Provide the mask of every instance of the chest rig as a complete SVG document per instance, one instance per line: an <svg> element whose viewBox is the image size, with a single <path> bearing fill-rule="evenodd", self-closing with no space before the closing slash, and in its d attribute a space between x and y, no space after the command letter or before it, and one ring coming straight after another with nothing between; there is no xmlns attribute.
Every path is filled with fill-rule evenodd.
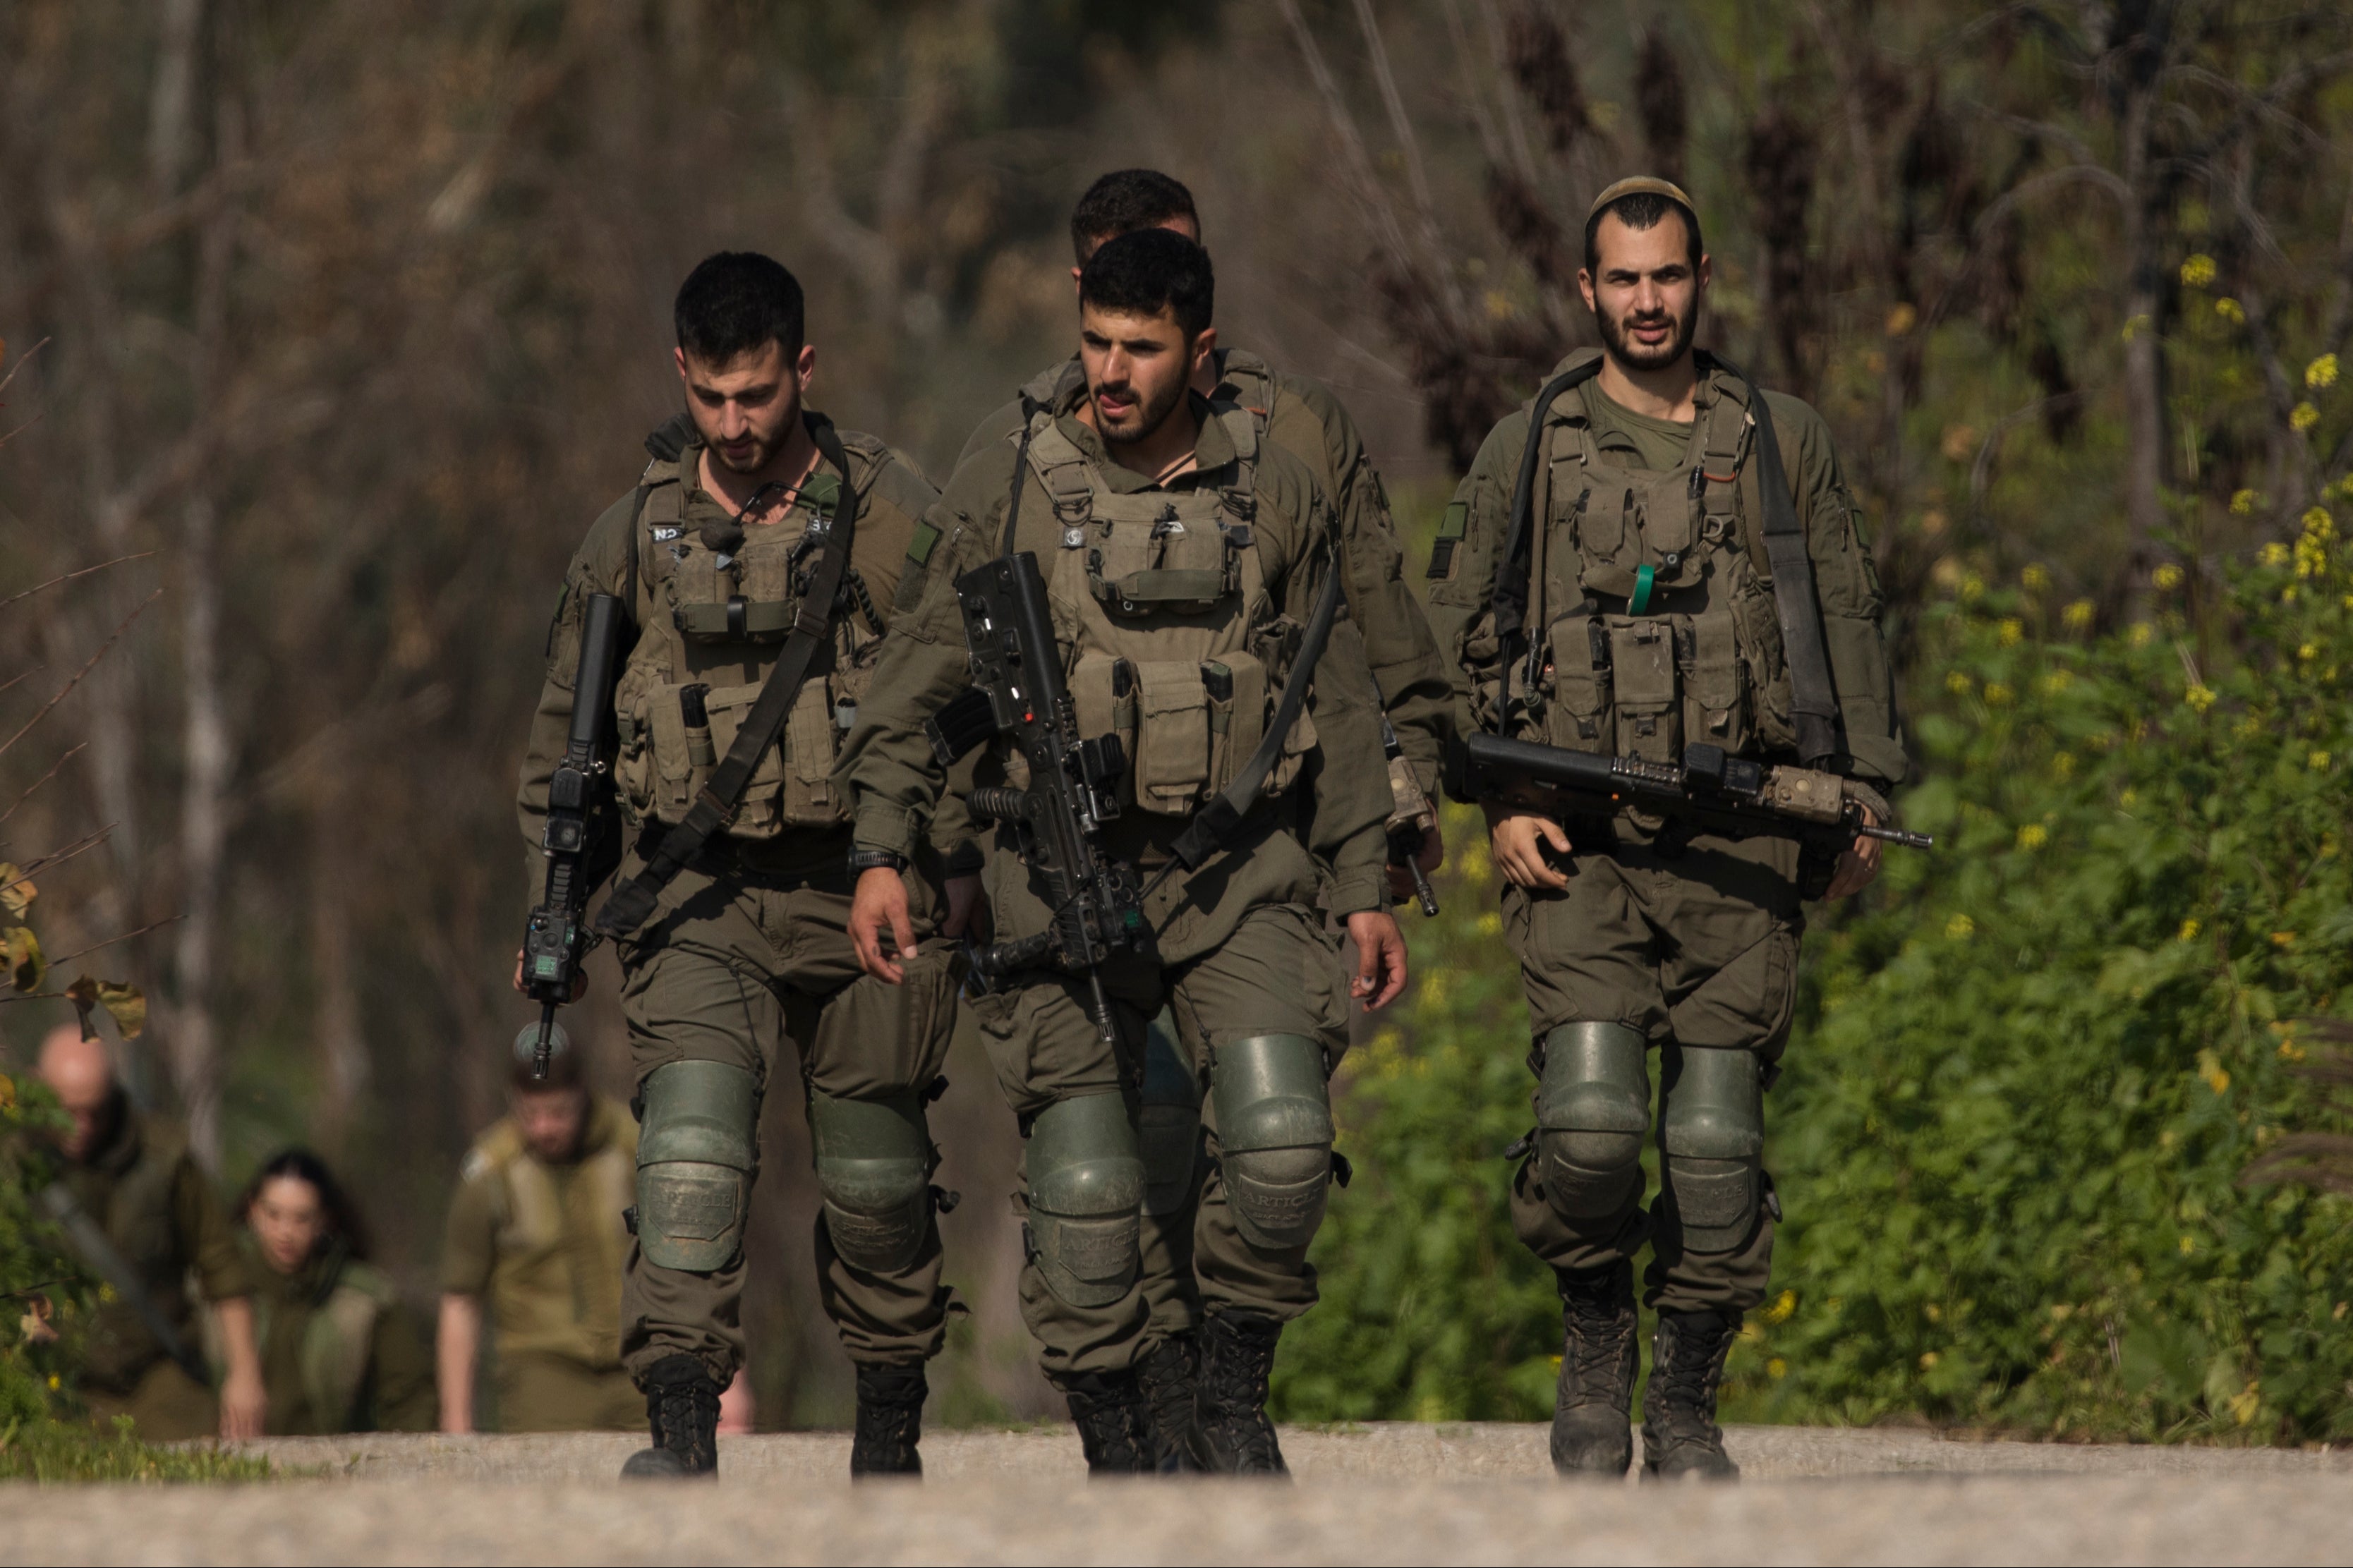
<svg viewBox="0 0 2353 1568"><path fill-rule="evenodd" d="M1515 525L1514 547L1525 552L1525 658L1506 660L1507 690L1516 676L1525 700L1509 710L1515 728L1565 749L1679 763L1687 744L1715 745L1732 754L1787 752L1800 748L1801 729L1784 630L1795 613L1819 654L1820 632L1810 564L1780 574L1791 579L1776 591L1771 487L1778 487L1800 562L1805 549L1774 452L1764 462L1753 384L1711 363L1684 458L1671 469L1644 469L1602 450L1594 436L1588 383L1599 355L1571 366L1539 400L1521 476L1526 526ZM1498 589L1499 627L1514 562L1507 558Z"/></svg>
<svg viewBox="0 0 2353 1568"><path fill-rule="evenodd" d="M1057 547L1043 566L1068 666L1068 681L1082 737L1117 734L1131 762L1122 785L1122 805L1169 817L1188 816L1231 784L1259 745L1282 680L1297 653L1301 624L1278 611L1269 595L1254 528L1260 434L1250 410L1220 403L1214 413L1237 454L1212 483L1184 490L1113 491L1094 462L1061 432L1049 410L1038 409L1017 439L1026 451L1026 467L1051 504ZM1301 711L1264 792L1277 794L1293 780L1314 741L1312 721Z"/></svg>
<svg viewBox="0 0 2353 1568"><path fill-rule="evenodd" d="M841 478L820 462L779 520L748 527L708 507L693 521L686 515L702 448L688 446L675 459L649 464L632 539L638 583L635 609L640 633L615 690L618 746L615 771L623 799L637 820L681 825L748 719L798 617L818 559L847 500ZM853 566L846 567L832 625L789 709L781 741L763 752L725 832L739 839L771 839L786 831L846 826L849 815L829 782L831 771L878 660L884 620ZM854 437L843 442L853 487L867 482L881 454Z"/></svg>

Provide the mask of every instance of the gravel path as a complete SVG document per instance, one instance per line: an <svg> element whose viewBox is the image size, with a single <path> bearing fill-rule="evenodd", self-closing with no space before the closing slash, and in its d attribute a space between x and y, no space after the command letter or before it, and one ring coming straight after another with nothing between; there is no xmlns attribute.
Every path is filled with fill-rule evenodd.
<svg viewBox="0 0 2353 1568"><path fill-rule="evenodd" d="M925 1437L927 1483L849 1487L844 1434L791 1434L727 1440L716 1487L619 1487L612 1478L637 1440L624 1436L280 1439L255 1446L305 1479L264 1487L0 1488L0 1563L721 1563L1657 1562L2353 1562L2353 1455L2263 1450L1949 1441L1915 1430L1736 1427L1727 1440L1746 1478L1736 1488L1563 1485L1549 1477L1542 1426L1379 1425L1344 1431L1285 1430L1297 1485L1129 1482L1088 1485L1070 1431L938 1432Z"/></svg>

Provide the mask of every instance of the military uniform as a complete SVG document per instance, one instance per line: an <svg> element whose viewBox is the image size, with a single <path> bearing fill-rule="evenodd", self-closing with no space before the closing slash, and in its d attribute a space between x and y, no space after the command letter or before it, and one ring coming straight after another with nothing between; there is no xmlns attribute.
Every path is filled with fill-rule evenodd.
<svg viewBox="0 0 2353 1568"><path fill-rule="evenodd" d="M88 1157L66 1165L58 1177L143 1283L153 1303L188 1347L201 1344L196 1311L187 1285L192 1278L204 1302L214 1302L250 1296L254 1282L220 1205L176 1126L142 1115L118 1100L114 1129ZM214 1436L220 1427L216 1391L195 1382L169 1356L130 1302L118 1298L99 1308L91 1321L78 1392L100 1423L129 1415L143 1439L164 1441Z"/></svg>
<svg viewBox="0 0 2353 1568"><path fill-rule="evenodd" d="M1781 838L1676 837L1656 819L1623 815L1564 823L1573 847L1565 891L1502 889L1504 933L1522 967L1535 1045L1537 1129L1514 1181L1512 1212L1520 1238L1560 1272L1565 1291L1604 1285L1648 1243L1644 1300L1663 1315L1704 1314L1731 1326L1766 1293L1776 1205L1762 1164L1762 1094L1783 1048L1794 1005L1803 885L1797 846ZM1457 724L1580 751L1677 761L1693 742L1778 762L1799 761L1792 679L1770 561L1749 384L1703 356L1694 424L1672 424L1624 410L1587 378L1551 403L1534 455L1526 658L1499 647L1493 603L1530 429L1525 407L1493 430L1446 511L1430 568L1433 625L1459 670ZM1822 420L1801 401L1766 392L1813 580L1838 727L1833 769L1883 788L1900 783L1906 769L1878 619L1883 606L1871 557ZM1662 1194L1646 1212L1639 1152L1651 1117L1647 1052L1661 1053ZM1565 360L1561 372L1592 367L1596 350ZM1563 1398L1577 1377L1575 1321Z"/></svg>
<svg viewBox="0 0 2353 1568"><path fill-rule="evenodd" d="M438 1406L431 1358L388 1278L331 1244L292 1274L283 1276L269 1266L248 1232L239 1242L248 1274L258 1283L253 1298L255 1333L268 1399L266 1432L270 1436L311 1436L358 1431L432 1431L437 1424Z"/></svg>
<svg viewBox="0 0 2353 1568"><path fill-rule="evenodd" d="M780 1051L797 1050L822 1205L815 1237L822 1298L853 1363L919 1370L943 1345L947 1305L930 1177L937 1161L924 1118L951 1037L960 965L952 943L936 937L942 860L928 846L912 846L908 884L922 945L899 988L861 974L846 927L853 885L848 812L830 778L840 743L875 678L884 622L935 493L912 462L871 437L841 432L850 494L821 461L781 521L742 528L699 483L703 448L682 418L658 434L640 489L601 517L573 563L553 632L546 685L523 773L521 816L527 842L539 844L548 778L565 745L584 602L592 592L622 596L637 631L616 691L618 793L635 839L620 875L634 878L666 826L681 819L755 701L793 620L818 538L855 502L854 548L828 642L801 689L780 742L763 757L726 831L667 887L653 915L617 948L643 1131L623 1311L623 1354L640 1384L669 1357L693 1357L722 1389L744 1361L742 1236L757 1163L757 1110Z"/></svg>
<svg viewBox="0 0 2353 1568"><path fill-rule="evenodd" d="M601 1097L591 1100L579 1154L571 1162L550 1163L533 1155L512 1120L502 1119L481 1136L468 1154L448 1220L442 1270L443 1291L489 1300L499 1426L508 1432L635 1428L643 1418L643 1405L621 1365L621 1277L628 1242L622 1217L635 1185L638 1131L625 1107Z"/></svg>
<svg viewBox="0 0 2353 1568"><path fill-rule="evenodd" d="M1004 1090L1024 1130L1029 1250L1020 1296L1044 1365L1090 1431L1086 1408L1124 1405L1153 1310L1138 1276L1138 1212L1149 1188L1200 1183L1192 1264L1210 1319L1253 1324L1270 1361L1274 1331L1314 1303L1315 1277L1306 1259L1331 1170L1327 1076L1345 1040L1347 995L1317 904L1340 916L1386 907L1386 777L1332 759L1378 756L1378 723L1360 637L1342 619L1316 671L1312 698L1237 843L1196 872L1173 874L1146 903L1151 947L1104 966L1119 1042L1101 1045L1082 977L1031 970L972 1003ZM906 853L927 826L945 783L921 726L969 679L955 578L1002 552L1034 552L1047 579L1082 735L1118 734L1130 762L1105 850L1149 877L1191 815L1233 779L1262 735L1337 539L1328 500L1301 461L1260 438L1250 410L1189 395L1199 428L1193 469L1160 485L1112 461L1097 434L1067 411L1039 410L1029 426L965 462L926 522L928 569L917 603L898 621L838 776L856 800L859 846ZM1138 1141L1146 1021L1171 1005L1192 1098L1206 1100L1206 1159L1195 1176L1189 1139L1155 1139L1183 1163L1173 1172L1146 1169ZM1051 910L1008 829L997 832L986 875L997 939L1018 941L1047 927ZM1018 486L1018 524L1006 539L1008 509ZM997 758L1018 784L1022 760Z"/></svg>

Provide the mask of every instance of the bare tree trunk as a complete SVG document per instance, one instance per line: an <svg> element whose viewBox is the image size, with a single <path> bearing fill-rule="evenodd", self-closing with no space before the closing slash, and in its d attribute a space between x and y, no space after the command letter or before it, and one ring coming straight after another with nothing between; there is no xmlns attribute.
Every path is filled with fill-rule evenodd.
<svg viewBox="0 0 2353 1568"><path fill-rule="evenodd" d="M175 194L193 151L195 77L205 0L162 0L160 50L151 91L148 149L149 179L153 195L160 199Z"/></svg>
<svg viewBox="0 0 2353 1568"><path fill-rule="evenodd" d="M351 896L350 858L353 848L346 830L343 780L331 764L322 764L312 798L311 936L315 993L313 1035L321 1058L321 1090L314 1124L319 1142L331 1157L343 1153L357 1109L366 1091L372 1069L362 1024L353 960L353 910Z"/></svg>
<svg viewBox="0 0 2353 1568"><path fill-rule="evenodd" d="M233 761L219 679L217 641L220 595L215 509L210 499L198 493L185 504L183 533L185 728L185 762L181 806L184 919L179 930L175 960L177 992L172 1022L174 1071L187 1120L192 1150L206 1166L216 1169L219 1156L220 1068L214 1014L216 945L227 823L225 801Z"/></svg>

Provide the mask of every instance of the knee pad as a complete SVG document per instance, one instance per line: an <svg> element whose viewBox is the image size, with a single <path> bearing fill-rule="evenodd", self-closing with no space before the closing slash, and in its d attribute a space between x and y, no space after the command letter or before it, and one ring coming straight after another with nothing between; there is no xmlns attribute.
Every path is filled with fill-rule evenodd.
<svg viewBox="0 0 2353 1568"><path fill-rule="evenodd" d="M1217 1049L1211 1084L1226 1195L1244 1240L1271 1251L1304 1247L1314 1237L1324 1214L1331 1174L1335 1127L1329 1106L1323 1050L1318 1042L1303 1035L1266 1035L1240 1040Z"/></svg>
<svg viewBox="0 0 2353 1568"><path fill-rule="evenodd" d="M638 1152L638 1237L643 1258L658 1267L697 1272L712 1272L731 1263L740 1248L756 1159L759 1089L752 1073L720 1062L690 1060L667 1064L649 1074L641 1088L643 1112Z"/></svg>
<svg viewBox="0 0 2353 1568"><path fill-rule="evenodd" d="M1685 1251L1717 1254L1737 1248L1750 1235L1759 1200L1763 1130L1761 1066L1756 1055L1747 1049L1682 1047L1678 1068L1665 1089L1662 1136L1666 1180L1680 1220Z"/></svg>
<svg viewBox="0 0 2353 1568"><path fill-rule="evenodd" d="M1109 1092L1057 1102L1039 1112L1032 1123L1026 1156L1029 1245L1045 1283L1055 1298L1076 1307L1102 1307L1116 1302L1133 1286L1140 1263L1140 1215L1145 1170L1123 1096Z"/></svg>
<svg viewBox="0 0 2353 1568"><path fill-rule="evenodd" d="M904 1091L882 1100L842 1100L812 1091L807 1103L816 1174L827 1230L836 1252L849 1266L873 1273L892 1273L912 1264L929 1231L931 1146L923 1102L917 1092Z"/></svg>
<svg viewBox="0 0 2353 1568"><path fill-rule="evenodd" d="M1139 1134L1145 1173L1144 1214L1158 1216L1181 1211L1191 1190L1199 1146L1200 1097L1196 1075L1183 1056L1165 1015L1147 1030Z"/></svg>
<svg viewBox="0 0 2353 1568"><path fill-rule="evenodd" d="M1539 1174L1546 1203L1564 1218L1574 1221L1601 1220L1620 1212L1640 1191L1641 1144L1651 1119L1645 1037L1637 1030L1617 1023L1578 1022L1557 1026L1546 1037L1543 1070L1536 1098Z"/></svg>

